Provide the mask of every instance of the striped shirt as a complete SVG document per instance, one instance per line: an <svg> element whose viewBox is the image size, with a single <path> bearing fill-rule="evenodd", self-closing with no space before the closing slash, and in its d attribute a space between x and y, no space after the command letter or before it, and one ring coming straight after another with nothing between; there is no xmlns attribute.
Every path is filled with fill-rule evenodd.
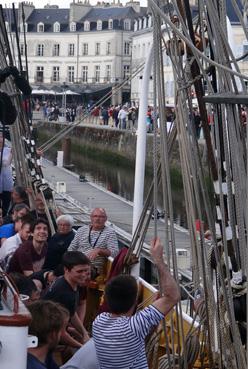
<svg viewBox="0 0 248 369"><path fill-rule="evenodd" d="M131 317L124 316L114 317L109 313L102 313L96 318L93 324L93 336L96 348L97 356L100 365L100 369L148 369L148 366L145 351L145 338L154 326L156 326L163 319L164 315L152 305L150 305L133 316Z"/></svg>
<svg viewBox="0 0 248 369"><path fill-rule="evenodd" d="M68 251L80 251L87 255L95 248L107 249L110 251L113 258L117 255L118 251L118 242L116 234L114 230L110 227L105 226L102 231L93 231L89 225L85 225L80 227L77 232L68 249ZM93 265L99 270L97 271L101 274L103 271L106 259L107 258L103 256L99 256L94 260Z"/></svg>

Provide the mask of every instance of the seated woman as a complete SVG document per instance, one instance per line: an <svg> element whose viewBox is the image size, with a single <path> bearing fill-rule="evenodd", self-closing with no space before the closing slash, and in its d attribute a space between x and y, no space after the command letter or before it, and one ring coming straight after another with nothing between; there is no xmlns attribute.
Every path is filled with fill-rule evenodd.
<svg viewBox="0 0 248 369"><path fill-rule="evenodd" d="M53 270L57 268L60 263L61 265L63 255L67 250L69 246L75 235L74 231L72 229L74 222L72 216L68 215L61 215L56 219L57 227L57 231L50 239L48 243L48 249L45 262L43 268L46 269Z"/></svg>

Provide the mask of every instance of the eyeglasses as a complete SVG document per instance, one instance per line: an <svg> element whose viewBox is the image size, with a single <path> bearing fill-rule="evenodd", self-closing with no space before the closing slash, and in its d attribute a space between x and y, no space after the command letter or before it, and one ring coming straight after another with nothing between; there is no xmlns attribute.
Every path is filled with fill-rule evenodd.
<svg viewBox="0 0 248 369"><path fill-rule="evenodd" d="M61 223L63 224L59 223L58 226L63 227L70 227L70 224L65 224Z"/></svg>

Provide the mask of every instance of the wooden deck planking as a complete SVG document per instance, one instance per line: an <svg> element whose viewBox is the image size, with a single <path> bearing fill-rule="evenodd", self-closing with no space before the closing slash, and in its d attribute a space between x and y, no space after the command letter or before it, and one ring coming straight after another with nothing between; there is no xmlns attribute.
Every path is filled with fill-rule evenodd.
<svg viewBox="0 0 248 369"><path fill-rule="evenodd" d="M90 210L96 207L102 207L106 209L109 221L131 235L132 229L132 221L133 207L131 203L95 184L90 182L80 182L78 176L74 173L70 172L64 168L60 168L45 160L43 160L43 172L46 180L56 186L56 182L66 182L66 193L81 204ZM190 238L188 232L181 227L175 226L175 230L176 248L181 248L190 249ZM157 224L159 237L164 241L164 223L160 219ZM146 238L148 244L153 237L154 229L153 224L155 222L151 221Z"/></svg>

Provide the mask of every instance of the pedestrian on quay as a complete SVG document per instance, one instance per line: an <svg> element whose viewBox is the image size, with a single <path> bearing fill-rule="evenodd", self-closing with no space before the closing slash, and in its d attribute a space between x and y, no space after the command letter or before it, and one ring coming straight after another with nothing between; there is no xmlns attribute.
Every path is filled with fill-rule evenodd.
<svg viewBox="0 0 248 369"><path fill-rule="evenodd" d="M108 256L116 257L118 251L118 242L116 234L113 228L105 225L107 218L106 211L102 208L95 208L92 212L90 217L91 221L90 225L84 225L78 229L78 230L67 251L80 251L89 257L98 274L103 275L106 262Z"/></svg>
<svg viewBox="0 0 248 369"><path fill-rule="evenodd" d="M152 241L150 253L158 270L161 289L161 294L159 298L149 306L134 314L137 305L138 291L137 281L134 277L126 275L120 275L110 280L107 284L105 290L105 296L111 312L99 314L93 323L93 337L100 368L111 369L115 368L122 369L130 368L137 369L148 369L148 365L145 350L145 338L155 326L159 324L180 299L179 287L170 272L169 267L163 262L163 246L158 238Z"/></svg>
<svg viewBox="0 0 248 369"><path fill-rule="evenodd" d="M120 110L118 114L118 118L120 122L120 127L118 128L125 129L126 129L127 120L128 114L128 110L126 106L123 106L121 110Z"/></svg>
<svg viewBox="0 0 248 369"><path fill-rule="evenodd" d="M114 121L115 128L118 128L119 124L119 120L118 116L119 114L120 108L119 106L115 106L113 110L112 116Z"/></svg>

